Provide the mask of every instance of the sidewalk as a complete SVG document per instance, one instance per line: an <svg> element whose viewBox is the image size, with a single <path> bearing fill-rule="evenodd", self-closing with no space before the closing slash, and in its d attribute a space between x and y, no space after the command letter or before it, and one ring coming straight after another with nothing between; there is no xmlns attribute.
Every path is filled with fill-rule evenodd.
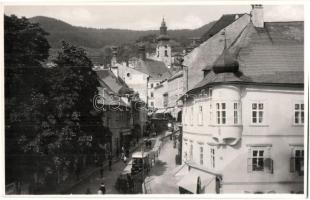
<svg viewBox="0 0 310 200"><path fill-rule="evenodd" d="M64 186L59 186L60 188L57 192L56 190L56 194L62 194L66 193L77 185L78 185L100 170L100 167L96 167L85 171L84 173L80 175L80 180L78 181L75 180L71 181L71 183ZM145 138L141 138L137 144L136 145L136 146L130 148L129 150L130 154L136 150L136 149L140 147L141 144L143 144L143 139ZM103 168L104 168L106 172L108 168L108 160L107 160L103 162ZM113 164L114 164L121 160L120 159L119 157L114 157L113 160Z"/></svg>
<svg viewBox="0 0 310 200"><path fill-rule="evenodd" d="M77 181L75 176L71 176L64 182L58 185L57 188L47 192L49 193L46 194L63 194L65 193L75 186L81 183L86 179L94 174L94 173L99 172L100 168L99 166L88 166L88 167L81 171L79 181L78 179ZM29 183L24 183L23 185L22 183L21 194L29 194L28 187L29 189ZM143 144L143 139L145 138L141 138L137 144L135 146L130 148L129 151L130 153L134 152L137 148ZM108 160L105 160L103 163L103 167L106 168L108 168ZM114 157L113 160L113 164L119 161L121 159L118 157Z"/></svg>

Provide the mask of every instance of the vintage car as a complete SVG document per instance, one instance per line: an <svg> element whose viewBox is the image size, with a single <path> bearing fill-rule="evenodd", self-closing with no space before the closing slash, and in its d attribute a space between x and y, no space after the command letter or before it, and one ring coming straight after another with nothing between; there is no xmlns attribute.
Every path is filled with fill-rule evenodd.
<svg viewBox="0 0 310 200"><path fill-rule="evenodd" d="M150 170L151 160L150 153L147 151L140 151L132 154L132 164L131 173L133 176L142 172L142 173L147 174Z"/></svg>

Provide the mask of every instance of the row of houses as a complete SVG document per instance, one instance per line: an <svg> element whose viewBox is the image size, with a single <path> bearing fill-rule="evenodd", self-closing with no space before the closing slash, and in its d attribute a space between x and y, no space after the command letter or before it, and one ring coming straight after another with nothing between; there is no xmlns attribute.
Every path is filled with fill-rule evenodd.
<svg viewBox="0 0 310 200"><path fill-rule="evenodd" d="M181 193L304 193L304 187L304 130L307 119L304 114L305 107L304 98L304 27L303 21L283 22L264 22L263 5L252 5L251 13L228 15L218 20L204 36L206 40L184 57L182 76L186 93L179 93L182 104L182 136L181 140L182 164L176 175L182 177L178 184ZM158 91L169 96L174 96L168 91L171 87L169 79L157 87ZM165 107L169 104L159 101L158 105Z"/></svg>
<svg viewBox="0 0 310 200"><path fill-rule="evenodd" d="M112 152L114 156L122 152L121 151L122 146L129 148L135 145L143 135L146 129L147 115L147 111L144 107L144 103L122 79L114 74L113 68L99 68L95 69L100 85L97 89L99 94L98 98L94 99L94 107L97 109L102 111L102 122L106 132L106 137L105 144L101 144L101 148L108 152Z"/></svg>

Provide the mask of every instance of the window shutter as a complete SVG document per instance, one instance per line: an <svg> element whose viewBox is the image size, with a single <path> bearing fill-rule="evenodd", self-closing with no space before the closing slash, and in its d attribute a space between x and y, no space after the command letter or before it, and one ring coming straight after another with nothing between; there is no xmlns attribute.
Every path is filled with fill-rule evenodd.
<svg viewBox="0 0 310 200"><path fill-rule="evenodd" d="M292 157L290 159L290 171L291 173L295 172L295 159L296 158Z"/></svg>
<svg viewBox="0 0 310 200"><path fill-rule="evenodd" d="M248 154L247 159L248 157L247 162L247 171L248 173L252 172L252 159L251 148L248 149Z"/></svg>
<svg viewBox="0 0 310 200"><path fill-rule="evenodd" d="M248 173L252 172L252 158L248 158L247 161L247 171Z"/></svg>
<svg viewBox="0 0 310 200"><path fill-rule="evenodd" d="M267 157L267 158L264 159L264 168L265 168L267 172L272 173L273 173L273 160L272 159Z"/></svg>

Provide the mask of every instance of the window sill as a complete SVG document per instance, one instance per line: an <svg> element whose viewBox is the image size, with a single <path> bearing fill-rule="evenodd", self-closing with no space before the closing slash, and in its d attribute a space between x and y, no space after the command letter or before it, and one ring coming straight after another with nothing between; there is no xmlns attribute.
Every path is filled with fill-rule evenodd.
<svg viewBox="0 0 310 200"><path fill-rule="evenodd" d="M292 127L304 127L304 124L292 124Z"/></svg>
<svg viewBox="0 0 310 200"><path fill-rule="evenodd" d="M249 127L269 127L269 125L265 124L250 124Z"/></svg>
<svg viewBox="0 0 310 200"><path fill-rule="evenodd" d="M213 124L208 126L213 127L241 127L244 125L240 124L231 124L233 125L225 124L226 125L217 124L215 125Z"/></svg>

